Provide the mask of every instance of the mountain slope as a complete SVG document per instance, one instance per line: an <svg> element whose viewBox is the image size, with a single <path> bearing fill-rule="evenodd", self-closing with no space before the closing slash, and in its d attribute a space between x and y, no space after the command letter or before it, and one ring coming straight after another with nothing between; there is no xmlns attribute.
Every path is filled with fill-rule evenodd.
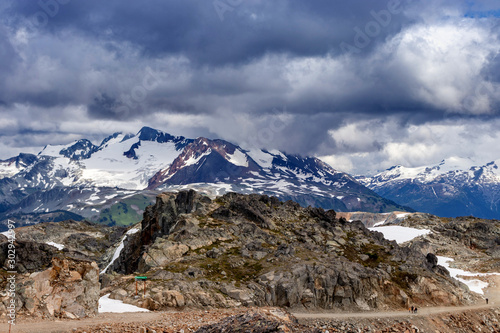
<svg viewBox="0 0 500 333"><path fill-rule="evenodd" d="M252 150L245 150L230 143L222 140L211 140L204 138L198 138L187 145L183 151L172 163L169 167L160 171L150 180L149 189L171 190L183 185L196 184L195 188L199 190L208 190L212 187L217 189L216 195L220 195L232 191L240 193L256 193L273 195L283 200L294 200L305 206L310 205L330 209L335 209L343 211L352 210L364 210L380 212L397 209L404 209L385 199L381 198L372 191L360 184L350 175L335 170L325 163L316 158L289 155L278 151Z"/></svg>
<svg viewBox="0 0 500 333"><path fill-rule="evenodd" d="M480 166L474 166L471 160L453 158L442 162L438 165L416 168L406 168L402 166L396 166L389 169L372 177L358 177L359 181L377 193L402 205L409 206L419 211L441 216L448 217L471 215L483 218L500 218L500 161L496 161Z"/></svg>

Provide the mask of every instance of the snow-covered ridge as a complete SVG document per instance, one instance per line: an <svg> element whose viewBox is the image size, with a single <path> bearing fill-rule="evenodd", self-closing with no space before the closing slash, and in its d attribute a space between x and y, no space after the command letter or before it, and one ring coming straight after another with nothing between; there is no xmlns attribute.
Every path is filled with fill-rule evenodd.
<svg viewBox="0 0 500 333"><path fill-rule="evenodd" d="M372 177L359 178L360 182L372 188L393 182L408 181L423 183L430 183L444 177L449 178L458 178L462 180L471 179L476 179L479 177L495 182L500 182L500 160L495 161L482 165L477 164L475 161L465 158L452 157L442 161L438 164L418 167L406 167L399 165L395 166Z"/></svg>
<svg viewBox="0 0 500 333"><path fill-rule="evenodd" d="M198 164L204 156L208 156L216 149L230 164L248 169L251 159L263 170L255 175L261 182L263 177L272 182L276 182L274 187L284 189L285 187L278 184L281 179L286 178L303 182L311 182L342 189L346 181L335 182L327 178L337 175L338 172L319 160L314 159L314 163L309 160L293 156L292 158L277 150L266 151L257 149L245 150L221 140L214 141L202 138L191 140L173 136L150 128L144 128L135 135L116 133L103 140L99 146L95 146L90 141L83 139L67 145L47 145L38 153L37 161L22 168L17 167L14 162L0 162L0 177L14 177L23 178L21 184L29 187L49 189L59 186L114 187L132 190L142 190L148 188L150 179L161 170L167 170L178 157L182 155L184 147L189 143L195 141L207 146L207 151L194 150L186 153L183 163L175 169L174 173L181 168ZM217 147L213 149L208 147L207 140ZM40 162L45 160L44 171L40 167ZM169 173L167 180L174 175ZM250 175L256 171L249 171ZM312 170L309 164L313 164Z"/></svg>
<svg viewBox="0 0 500 333"><path fill-rule="evenodd" d="M394 203L387 202L380 204L384 199L377 196L356 181L352 176L338 171L316 158L291 155L275 150L246 149L223 140L202 138L192 139L178 137L150 128L144 128L135 135L115 133L96 145L85 138L68 145L46 146L38 155L20 156L0 163L0 173L12 179L11 188L1 188L6 194L16 188L25 189L24 195L28 196L32 190L84 189L107 188L108 195L120 190L149 191L164 190L171 186L201 184L218 184L209 187L218 193L230 190L242 193L263 193L277 196L286 200L294 198L307 205L321 205L328 209L358 210L377 205L378 209ZM104 207L85 208L81 204L88 203L88 207L105 205L107 198L92 196L86 202L81 200L81 194L77 203L65 199L64 209L88 217L97 217ZM54 207L61 208L56 203L40 202L35 206L22 208L37 213L51 211Z"/></svg>

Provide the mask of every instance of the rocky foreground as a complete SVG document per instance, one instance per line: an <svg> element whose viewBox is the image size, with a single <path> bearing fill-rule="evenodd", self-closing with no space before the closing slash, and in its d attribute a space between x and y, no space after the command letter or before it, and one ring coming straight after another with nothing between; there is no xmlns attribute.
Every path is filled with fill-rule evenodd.
<svg viewBox="0 0 500 333"><path fill-rule="evenodd" d="M344 219L336 219L336 212L313 208L304 208L290 201L284 203L272 197L231 193L214 200L190 191L176 194L165 193L158 196L156 204L146 209L140 231L127 237L121 255L109 269L120 274L107 274L102 278L104 291L112 293L111 297L154 310L162 310L174 307L199 307L276 306L306 310L317 309L368 310L407 308L408 304L425 305L455 305L471 303L475 298L465 286L452 279L444 268L436 265L437 260L433 254L425 255L384 239L381 233L371 232L360 222L348 222ZM138 300L134 299L133 274L145 275L151 280L147 298Z"/></svg>
<svg viewBox="0 0 500 333"><path fill-rule="evenodd" d="M97 314L97 298L109 293L111 298L161 313L162 318L149 323L111 322L75 331L98 332L218 332L223 327L258 327L262 323L269 326L252 332L324 332L427 332L433 324L439 332L448 332L443 328L456 327L451 332L461 332L460 322L467 323L468 333L484 324L483 331L495 332L499 313L487 310L477 314L464 312L423 319L418 316L391 318L380 320L348 318L324 320L297 320L287 312L331 311L371 312L375 313L406 309L411 304L419 307L471 305L480 299L464 285L452 278L444 267L438 266L434 252L444 255L463 253L479 262L497 264L499 225L471 219L446 221L424 214L414 214L396 223L415 227L432 229L434 233L402 246L383 238L381 233L369 231L361 221L349 222L332 211L314 208L304 208L292 201L282 202L273 197L230 193L214 200L193 191L160 194L155 204L146 209L142 222L130 229L98 226L87 222L65 222L41 224L17 230L19 296L17 306L19 318L30 320L91 317ZM140 284L139 291L144 297L135 297L135 279L137 275L147 276L147 287L145 294ZM9 297L0 293L0 317L3 313ZM7 244L5 236L0 235L0 248L5 250ZM0 288L6 284L5 274L0 274ZM0 262L7 260L1 252Z"/></svg>

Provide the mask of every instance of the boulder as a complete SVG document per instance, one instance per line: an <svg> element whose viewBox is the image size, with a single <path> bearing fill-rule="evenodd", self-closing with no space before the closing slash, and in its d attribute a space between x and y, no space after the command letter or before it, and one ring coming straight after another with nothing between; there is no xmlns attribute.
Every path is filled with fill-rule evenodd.
<svg viewBox="0 0 500 333"><path fill-rule="evenodd" d="M69 259L53 258L51 267L43 271L17 277L18 291L18 315L28 314L38 317L52 318L57 317L76 318L91 317L97 314L100 287L99 278L99 270L97 264L93 262Z"/></svg>
<svg viewBox="0 0 500 333"><path fill-rule="evenodd" d="M253 310L246 313L234 316L228 317L214 324L204 326L197 330L196 333L217 333L221 332L230 333L244 332L249 333L317 333L321 331L315 328L310 328L299 324L296 318L284 310L280 309L261 309L257 310Z"/></svg>

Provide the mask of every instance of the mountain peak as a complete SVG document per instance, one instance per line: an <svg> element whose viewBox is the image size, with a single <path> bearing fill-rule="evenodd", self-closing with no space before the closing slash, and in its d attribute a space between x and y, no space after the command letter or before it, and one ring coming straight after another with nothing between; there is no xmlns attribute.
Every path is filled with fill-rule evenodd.
<svg viewBox="0 0 500 333"><path fill-rule="evenodd" d="M164 143L170 141L175 141L176 139L180 139L162 131L154 129L150 127L144 126L137 134L139 140L144 141L151 141L160 143ZM183 136L182 139L184 139Z"/></svg>
<svg viewBox="0 0 500 333"><path fill-rule="evenodd" d="M101 144L99 146L100 148L104 147L107 143L114 139L116 139L120 134L121 136L122 132L116 132L102 140Z"/></svg>
<svg viewBox="0 0 500 333"><path fill-rule="evenodd" d="M95 152L99 150L99 147L94 145L92 142L86 139L82 139L77 141L72 145L66 148L60 150L59 154L71 159L72 160L77 160L88 159Z"/></svg>

